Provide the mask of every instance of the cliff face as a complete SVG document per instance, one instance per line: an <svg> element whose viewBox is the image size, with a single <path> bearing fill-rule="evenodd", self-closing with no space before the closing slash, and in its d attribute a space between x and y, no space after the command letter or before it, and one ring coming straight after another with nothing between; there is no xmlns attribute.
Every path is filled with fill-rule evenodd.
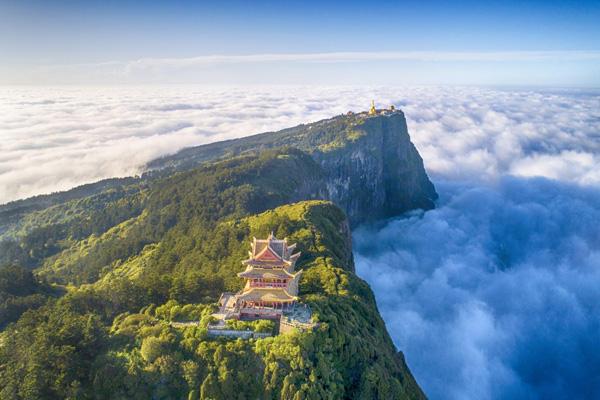
<svg viewBox="0 0 600 400"><path fill-rule="evenodd" d="M414 208L429 209L433 208L437 194L425 171L421 157L410 140L404 116L400 111L387 116L371 117L357 124L349 125L351 139L341 146L328 151L316 151L311 154L323 168L327 176L326 194L328 199L334 202L344 209L353 224L364 221L396 215Z"/></svg>
<svg viewBox="0 0 600 400"><path fill-rule="evenodd" d="M265 149L291 146L309 153L322 168L326 178L324 187L320 180L312 185L307 183L298 188L297 199L321 198L333 201L346 212L352 225L367 221L397 215L414 208L432 209L437 194L425 171L422 159L410 139L404 115L400 110L374 116L360 114L344 115L308 124L273 132L186 149L174 155L156 160L148 165L155 174L173 170L187 170L207 161Z"/></svg>
<svg viewBox="0 0 600 400"><path fill-rule="evenodd" d="M320 179L311 181L307 179L296 191L296 199L327 199L335 202L346 212L352 225L367 221L396 215L415 208L429 209L433 207L437 194L425 171L421 157L410 140L404 115L400 110L381 115L369 116L362 114L343 115L309 124L305 124L275 132L271 132L184 149L173 155L157 159L148 164L148 172L141 178L110 179L72 189L68 191L21 200L0 206L0 241L7 237L12 237L22 226L28 214L76 200L90 198L106 192L127 194L126 187L135 188L140 184L151 183L154 179L167 177L173 173L194 169L205 163L234 156L273 148L294 147L310 154L320 165L326 178L326 184Z"/></svg>

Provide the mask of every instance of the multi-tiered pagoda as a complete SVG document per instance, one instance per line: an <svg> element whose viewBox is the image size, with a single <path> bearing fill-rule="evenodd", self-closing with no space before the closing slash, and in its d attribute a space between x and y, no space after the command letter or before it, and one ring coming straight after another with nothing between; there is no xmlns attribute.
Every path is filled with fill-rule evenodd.
<svg viewBox="0 0 600 400"><path fill-rule="evenodd" d="M300 252L294 253L295 244L289 246L286 239L279 240L272 234L265 240L260 240L253 238L249 259L241 261L247 268L237 275L247 280L244 288L236 294L225 293L221 299L221 305L223 309L230 317L269 318L278 318L281 314L294 306L298 298L298 283L301 271L294 271L296 261L300 255Z"/></svg>

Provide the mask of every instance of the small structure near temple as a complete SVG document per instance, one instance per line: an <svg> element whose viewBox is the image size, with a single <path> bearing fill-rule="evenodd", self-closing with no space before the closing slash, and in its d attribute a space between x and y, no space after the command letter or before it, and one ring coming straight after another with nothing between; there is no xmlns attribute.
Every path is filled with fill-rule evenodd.
<svg viewBox="0 0 600 400"><path fill-rule="evenodd" d="M294 253L296 245L287 243L287 239L279 240L271 233L267 239L263 240L254 238L251 245L250 258L241 262L247 267L237 275L246 280L244 288L238 293L224 292L219 299L219 311L213 315L219 321L217 325L209 326L209 330L216 329L230 319L250 320L257 319L271 319L280 321L280 327L284 325L282 332L289 331L290 326L302 330L306 330L316 326L311 321L311 311L306 305L298 304L298 291L299 279L302 271L295 271L295 264L301 252Z"/></svg>

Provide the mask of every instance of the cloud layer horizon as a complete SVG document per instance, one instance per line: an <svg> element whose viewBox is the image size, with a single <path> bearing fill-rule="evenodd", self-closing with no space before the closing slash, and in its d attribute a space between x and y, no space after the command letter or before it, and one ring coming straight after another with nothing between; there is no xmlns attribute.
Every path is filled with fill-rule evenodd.
<svg viewBox="0 0 600 400"><path fill-rule="evenodd" d="M67 87L59 88L5 88L0 95L0 203L59 190L109 177L134 175L140 173L147 162L159 156L172 153L184 147L274 130L325 118L351 110L365 110L373 98L382 106L394 104L405 112L411 137L424 159L427 170L435 178L491 180L500 175L541 176L586 184L600 182L600 97L596 92L523 90L515 91L458 87L399 87L395 88L335 87L200 87L160 86L156 87L92 88Z"/></svg>

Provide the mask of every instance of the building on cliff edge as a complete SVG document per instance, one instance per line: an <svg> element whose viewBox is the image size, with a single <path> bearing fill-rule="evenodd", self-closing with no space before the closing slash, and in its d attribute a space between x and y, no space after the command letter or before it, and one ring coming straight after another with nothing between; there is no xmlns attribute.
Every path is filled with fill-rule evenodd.
<svg viewBox="0 0 600 400"><path fill-rule="evenodd" d="M299 279L302 271L295 271L295 264L301 252L294 253L296 244L289 245L287 239L279 240L271 233L267 239L263 240L253 238L251 245L250 257L242 262L246 269L237 275L246 280L244 288L237 293L224 292L219 299L219 311L213 315L222 323L229 319L274 319L280 321L280 332L286 332L290 326L302 330L309 329L316 325L311 322L311 313L309 308L305 305L298 303L298 293Z"/></svg>

